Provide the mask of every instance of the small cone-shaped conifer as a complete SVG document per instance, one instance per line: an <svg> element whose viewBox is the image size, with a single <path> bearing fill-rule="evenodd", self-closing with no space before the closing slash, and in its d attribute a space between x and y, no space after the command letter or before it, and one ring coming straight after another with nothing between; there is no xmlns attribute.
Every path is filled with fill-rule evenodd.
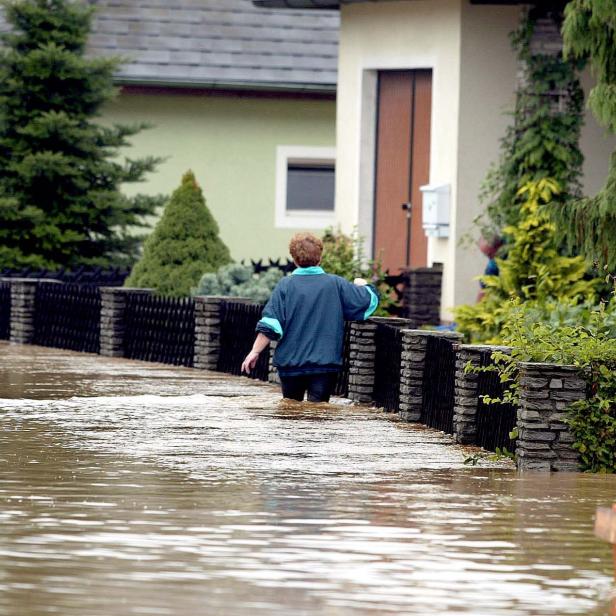
<svg viewBox="0 0 616 616"><path fill-rule="evenodd" d="M145 288L153 288L158 294L173 296L187 296L197 284L204 273L216 271L220 266L230 262L230 255L227 247L218 236L219 230L218 225L207 207L201 190L191 170L183 176L181 186L174 192L164 210L162 217L145 243L142 257L136 265L126 282L126 286Z"/></svg>

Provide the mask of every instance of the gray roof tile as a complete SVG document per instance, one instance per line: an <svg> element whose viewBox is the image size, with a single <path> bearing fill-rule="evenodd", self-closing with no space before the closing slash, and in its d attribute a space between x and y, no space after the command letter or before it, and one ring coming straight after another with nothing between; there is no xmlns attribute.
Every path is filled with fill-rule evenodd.
<svg viewBox="0 0 616 616"><path fill-rule="evenodd" d="M97 7L88 50L95 55L121 55L130 61L119 69L118 82L147 83L194 86L238 86L326 91L335 90L337 64L339 16L336 11L317 12L262 9L254 6L250 0L106 0L89 0Z"/></svg>
<svg viewBox="0 0 616 616"><path fill-rule="evenodd" d="M189 86L236 87L322 91L333 92L336 88L339 20L338 11L293 11L256 8L250 0L88 0L96 9L88 50L94 56L120 55L129 61L118 70L117 81L123 83ZM0 31L7 29L0 11Z"/></svg>

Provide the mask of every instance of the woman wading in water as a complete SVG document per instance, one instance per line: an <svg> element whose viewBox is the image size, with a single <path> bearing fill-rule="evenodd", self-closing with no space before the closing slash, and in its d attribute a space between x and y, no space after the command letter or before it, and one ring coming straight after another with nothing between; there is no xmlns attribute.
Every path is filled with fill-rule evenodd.
<svg viewBox="0 0 616 616"><path fill-rule="evenodd" d="M279 373L283 397L301 401L307 391L309 402L328 402L335 385L337 376L342 366L344 324L345 320L364 320L374 313L378 305L378 295L375 289L363 279L356 279L353 284L336 275L328 274L320 267L323 245L320 239L310 233L298 233L291 239L289 250L297 269L278 283L263 311L263 315L256 328L257 334L253 347L242 364L242 371L248 373L254 368L260 353L267 348L271 340L279 341L274 354L273 362Z"/></svg>

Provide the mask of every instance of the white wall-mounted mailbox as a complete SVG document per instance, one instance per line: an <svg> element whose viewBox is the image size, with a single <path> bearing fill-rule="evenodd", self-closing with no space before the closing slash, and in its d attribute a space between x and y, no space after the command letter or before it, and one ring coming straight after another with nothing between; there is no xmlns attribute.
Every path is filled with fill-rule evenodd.
<svg viewBox="0 0 616 616"><path fill-rule="evenodd" d="M450 204L450 188L449 184L430 184L419 187L422 193L422 222L425 234L429 237L445 238L449 236Z"/></svg>

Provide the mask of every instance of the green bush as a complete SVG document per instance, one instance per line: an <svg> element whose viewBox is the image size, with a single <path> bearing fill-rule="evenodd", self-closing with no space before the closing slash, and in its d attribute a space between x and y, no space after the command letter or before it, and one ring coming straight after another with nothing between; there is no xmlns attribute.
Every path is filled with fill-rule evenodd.
<svg viewBox="0 0 616 616"><path fill-rule="evenodd" d="M365 279L379 290L380 297L379 306L373 316L390 316L399 305L395 289L385 281L386 275L379 260L366 260L363 249L363 240L355 231L349 236L340 231L329 228L325 232L322 238L324 248L321 264L327 273L338 275L351 281L358 277Z"/></svg>
<svg viewBox="0 0 616 616"><path fill-rule="evenodd" d="M545 179L525 185L518 193L525 199L521 209L521 219L517 226L506 227L505 232L512 238L506 259L497 259L499 276L483 276L479 279L485 284L485 294L477 304L459 306L454 311L457 327L472 342L498 342L509 318L512 300L531 302L530 306L537 310L544 304L546 314L556 302L569 307L595 299L598 281L586 279L587 264L582 257L567 257L560 254L555 241L555 227L543 205L551 202L559 188L551 179Z"/></svg>
<svg viewBox="0 0 616 616"><path fill-rule="evenodd" d="M193 295L213 295L249 298L259 303L265 303L279 280L283 277L283 272L276 268L269 269L259 275L252 273L254 268L234 263L222 266L216 273L207 273L202 276L197 287L193 289Z"/></svg>
<svg viewBox="0 0 616 616"><path fill-rule="evenodd" d="M207 207L201 190L193 174L190 170L183 176L181 185L173 194L165 207L162 217L145 243L142 257L136 265L126 282L126 286L152 288L161 295L178 296L186 296L197 283L204 272L212 272L230 261L229 250L218 236L219 230L218 225Z"/></svg>
<svg viewBox="0 0 616 616"><path fill-rule="evenodd" d="M573 447L579 452L583 470L610 473L616 472L616 298L609 303L594 307L576 307L572 310L578 318L578 322L572 322L572 316L536 321L537 315L534 308L528 304L518 304L511 309L506 323L501 333L501 342L512 347L511 354L497 352L492 355L499 368L501 380L511 384L505 395L505 401L517 401L517 362L539 362L556 363L577 366L588 381L589 399L573 403L568 411L569 416L567 420L575 440Z"/></svg>

